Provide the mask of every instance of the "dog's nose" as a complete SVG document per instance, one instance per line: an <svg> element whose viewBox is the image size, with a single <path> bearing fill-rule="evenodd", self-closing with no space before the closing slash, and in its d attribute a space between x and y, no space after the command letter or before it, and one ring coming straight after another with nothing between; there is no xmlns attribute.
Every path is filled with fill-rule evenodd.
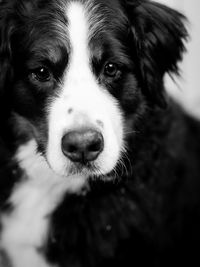
<svg viewBox="0 0 200 267"><path fill-rule="evenodd" d="M103 137L101 133L95 130L90 129L88 130L79 130L71 131L65 134L62 139L62 144L61 144L64 155L74 162L81 162L83 163L95 160L102 151L103 149L104 144Z"/></svg>

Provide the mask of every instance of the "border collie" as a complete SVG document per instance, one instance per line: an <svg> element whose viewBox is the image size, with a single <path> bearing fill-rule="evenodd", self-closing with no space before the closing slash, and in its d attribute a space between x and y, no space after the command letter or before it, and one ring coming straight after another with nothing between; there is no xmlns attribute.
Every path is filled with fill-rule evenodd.
<svg viewBox="0 0 200 267"><path fill-rule="evenodd" d="M163 83L165 73L178 73L177 61L181 60L187 33L185 26L185 17L176 11L157 3L143 0L1 0L0 5L0 209L0 251L2 267L75 267L182 266L183 263L193 266L199 263L200 218L200 124L184 112L173 100L166 96Z"/></svg>

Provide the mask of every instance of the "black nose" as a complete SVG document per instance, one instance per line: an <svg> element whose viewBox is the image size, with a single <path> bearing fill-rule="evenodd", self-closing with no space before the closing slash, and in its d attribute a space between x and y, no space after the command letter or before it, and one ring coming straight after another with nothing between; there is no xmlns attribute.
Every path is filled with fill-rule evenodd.
<svg viewBox="0 0 200 267"><path fill-rule="evenodd" d="M75 162L81 162L83 163L95 160L102 151L104 145L103 138L102 134L95 130L88 129L90 130L79 130L69 132L64 135L62 139L62 150L65 156L66 156L71 160Z"/></svg>

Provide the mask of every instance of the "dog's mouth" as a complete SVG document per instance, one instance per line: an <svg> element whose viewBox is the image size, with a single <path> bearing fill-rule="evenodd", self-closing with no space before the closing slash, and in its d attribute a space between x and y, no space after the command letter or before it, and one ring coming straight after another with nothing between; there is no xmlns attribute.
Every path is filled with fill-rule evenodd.
<svg viewBox="0 0 200 267"><path fill-rule="evenodd" d="M67 169L67 173L69 173L71 175L78 174L82 174L95 176L99 176L101 173L100 169L93 163L95 162L77 162L72 164L71 164L70 168Z"/></svg>

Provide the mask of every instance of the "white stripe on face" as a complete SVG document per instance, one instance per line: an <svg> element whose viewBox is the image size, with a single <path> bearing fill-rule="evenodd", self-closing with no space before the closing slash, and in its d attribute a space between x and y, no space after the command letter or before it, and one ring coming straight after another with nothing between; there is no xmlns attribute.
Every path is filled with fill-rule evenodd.
<svg viewBox="0 0 200 267"><path fill-rule="evenodd" d="M90 53L88 43L88 39L90 35L89 28L89 20L91 21L92 14L88 14L88 9L82 4L78 2L71 2L66 9L66 13L68 20L68 34L70 42L71 51L70 51L68 68L66 70L59 96L53 100L49 109L49 134L47 150L47 159L52 169L59 174L66 176L70 174L70 170L75 170L75 165L67 158L63 155L61 148L61 141L64 134L75 129L88 128L96 129L103 135L104 141L104 148L102 152L93 163L97 170L95 174L85 168L81 171L83 175L87 176L93 174L99 175L108 173L114 168L120 157L121 152L123 148L123 128L122 115L115 99L104 88L99 85L91 69L90 62Z"/></svg>

